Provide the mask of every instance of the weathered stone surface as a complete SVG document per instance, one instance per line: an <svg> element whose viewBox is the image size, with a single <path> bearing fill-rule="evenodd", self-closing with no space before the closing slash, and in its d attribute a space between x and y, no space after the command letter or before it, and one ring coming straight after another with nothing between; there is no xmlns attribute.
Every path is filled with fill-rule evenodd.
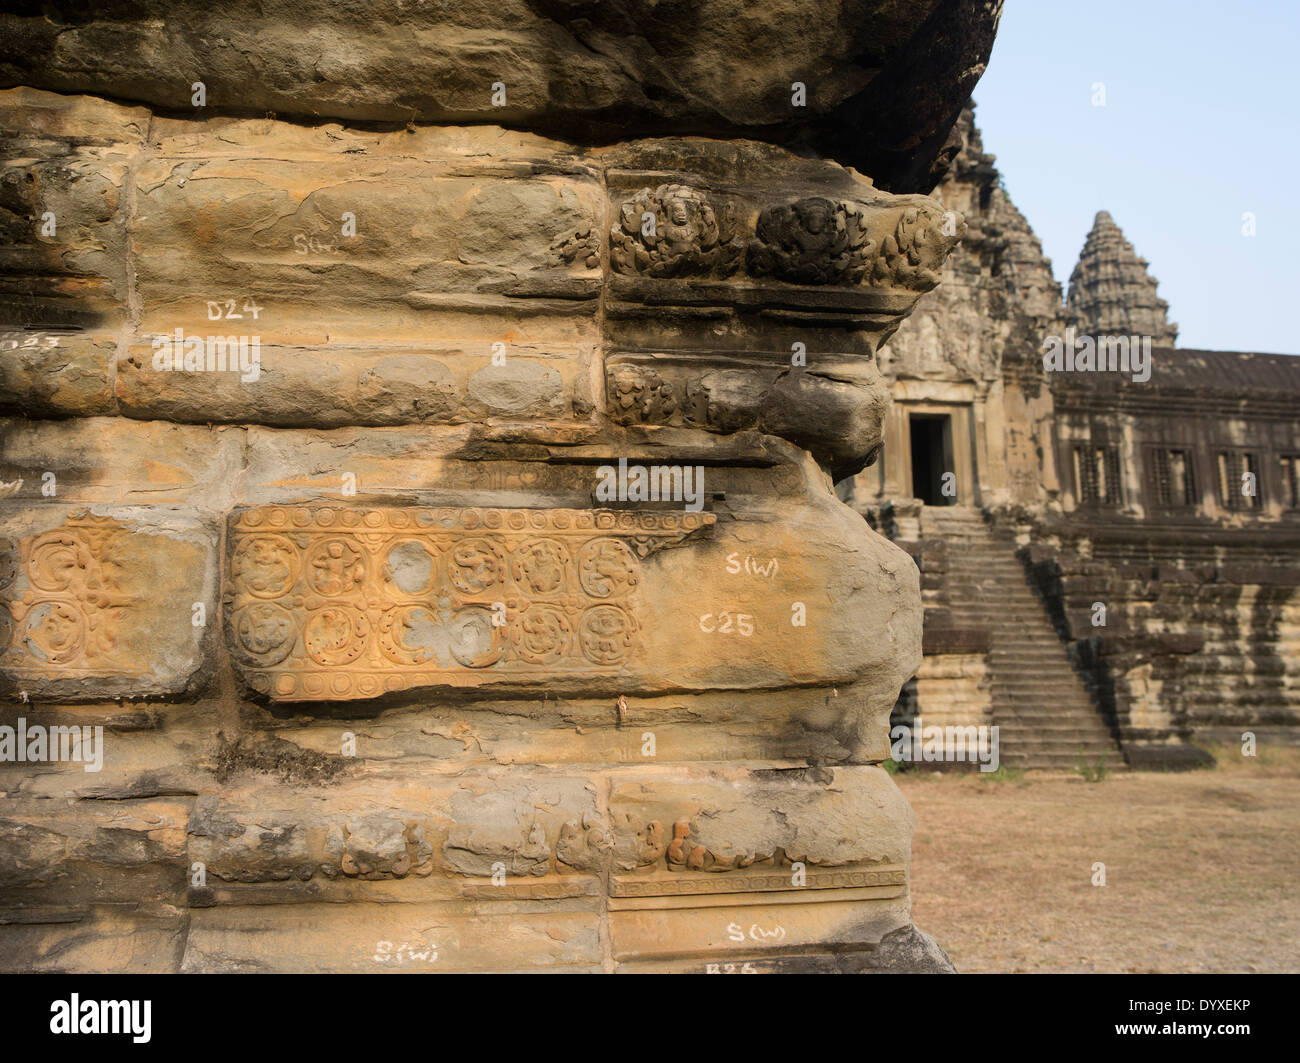
<svg viewBox="0 0 1300 1063"><path fill-rule="evenodd" d="M879 767L765 773L718 767L672 770L659 766L609 776L597 769L579 778L528 779L513 775L409 776L398 806L389 779L353 779L332 790L329 804L296 788L245 783L195 803L188 856L207 870L207 887L189 893L196 923L185 962L189 969L219 969L231 964L283 971L320 969L297 941L286 951L266 949L243 913L253 904L279 936L297 927L302 905L331 901L324 909L351 913L326 919L338 938L329 952L344 969L376 970L402 967L377 941L434 947L431 969L464 970L502 966L478 935L486 928L510 926L535 943L509 966L663 966L686 971L764 951L764 946L836 946L847 954L869 950L884 934L907 925L905 895L911 811ZM362 917L356 913L382 903L386 915ZM574 939L585 918L591 936ZM414 938L416 926L436 934Z"/></svg>
<svg viewBox="0 0 1300 1063"><path fill-rule="evenodd" d="M295 7L292 43L279 32L288 9L169 12L161 24L135 15L0 15L27 43L0 57L0 75L33 81L25 56L45 53L41 83L150 101L168 114L20 87L0 92L0 128L15 134L4 174L0 460L13 634L0 640L6 681L34 727L103 727L103 763L0 763L0 935L13 969L328 970L706 970L712 964L864 970L887 936L907 928L910 812L886 771L888 712L921 654L917 569L834 496L832 482L876 459L889 401L876 354L928 291L964 230L960 214L927 195L960 96L978 74L1000 4L929 2L842 8L812 0L797 12L653 4L505 4L403 10ZM207 109L193 112L157 68L208 48ZM805 81L808 107L791 110L792 81ZM480 97L504 79L505 107ZM147 45L134 59L103 42Z"/></svg>
<svg viewBox="0 0 1300 1063"><path fill-rule="evenodd" d="M128 913L122 905L107 905L80 910L54 909L22 912L7 909L0 923L0 950L7 957L22 957L23 970L45 973L82 974L86 972L129 974L168 974L180 969L187 935L186 926L190 916L186 910L165 904L148 904Z"/></svg>
<svg viewBox="0 0 1300 1063"><path fill-rule="evenodd" d="M234 503L234 480L245 458L245 431L231 428L210 429L157 421L140 422L119 418L95 417L54 420L6 419L0 426L0 457L8 483L22 482L7 494L6 501L47 505L57 501L87 505L109 505L125 499L142 504L181 504L216 515Z"/></svg>
<svg viewBox="0 0 1300 1063"><path fill-rule="evenodd" d="M210 617L215 618L217 530L192 511L151 507L98 507L88 510L40 504L0 512L0 620L5 648L0 667L6 692L26 702L32 697L98 701L107 696L142 696L192 693L209 680L213 670Z"/></svg>
<svg viewBox="0 0 1300 1063"><path fill-rule="evenodd" d="M805 682L851 682L864 668L911 667L912 623L900 600L916 579L903 558L864 540L861 560L834 551L825 520L793 513L779 525L745 521L719 532L715 514L608 511L313 507L261 507L238 516L229 533L228 637L233 659L253 689L279 701L371 698L408 689L509 684L512 689L544 688L560 693L642 694L671 689L755 688ZM811 582L827 587L872 586L879 601L891 601L883 653L820 601L802 602L809 625L792 626L793 607ZM726 574L740 556L763 557L772 578L729 586L692 607L688 589L706 573ZM719 643L729 644L724 659L714 656ZM859 707L846 695L841 713Z"/></svg>
<svg viewBox="0 0 1300 1063"><path fill-rule="evenodd" d="M805 145L855 166L893 191L929 191L952 124L984 69L1002 7L1000 0L910 0L892 3L825 0L755 4L745 0L577 2L570 0L475 0L450 6L323 2L206 4L189 1L91 13L61 2L6 13L0 21L0 85L24 85L145 102L167 111L194 112L194 81L203 81L207 113L248 113L390 122L491 123L611 141L635 128L648 132L755 137ZM795 103L796 82L805 86L804 101Z"/></svg>
<svg viewBox="0 0 1300 1063"><path fill-rule="evenodd" d="M130 160L127 202L112 221L133 250L130 291L119 292L115 363L105 369L106 339L59 371L70 383L38 377L58 336L14 334L25 355L8 371L26 405L59 413L118 412L137 418L328 427L517 420L593 422L603 403L617 425L767 431L807 448L838 480L878 454L885 403L874 355L919 297L938 283L942 262L964 232L960 216L925 196L884 196L851 170L756 143L652 140L587 150L491 127L384 133L229 119L200 123L157 118L146 146L129 139L137 127L126 123L118 154ZM15 124L36 111L72 142L81 110L55 107L25 88L0 95ZM101 126L118 117L119 108L94 116ZM35 248L18 257L39 271Z"/></svg>
<svg viewBox="0 0 1300 1063"><path fill-rule="evenodd" d="M150 117L146 110L20 88L6 91L0 110L0 131L7 148L0 170L0 245L6 256L0 279L0 325L92 329L97 333L114 333L126 320L128 261L126 250L131 160L142 145Z"/></svg>
<svg viewBox="0 0 1300 1063"><path fill-rule="evenodd" d="M69 332L14 331L0 332L0 409L9 414L67 416L93 416L115 412L111 381L116 352L116 339L110 335Z"/></svg>
<svg viewBox="0 0 1300 1063"><path fill-rule="evenodd" d="M269 910L257 907L223 907L193 910L181 971L188 973L426 973L567 971L573 973L597 973L604 969L591 906L534 910L525 922L516 913L481 914L471 905L454 906L370 904L303 904Z"/></svg>
<svg viewBox="0 0 1300 1063"><path fill-rule="evenodd" d="M89 416L113 412L112 369L121 332L129 320L127 233L131 192L130 165L148 130L149 112L82 97L67 97L21 88L5 92L0 107L0 137L7 146L0 164L0 412L30 416Z"/></svg>
<svg viewBox="0 0 1300 1063"><path fill-rule="evenodd" d="M32 703L5 715L4 724L12 727L21 716L31 727L103 726L101 771L86 772L82 763L0 763L0 962L6 970L138 972L160 973L179 969L185 941L186 826L191 814L184 786L139 776L132 787L103 785L151 761L150 741L121 714L114 717L98 706L50 711Z"/></svg>
<svg viewBox="0 0 1300 1063"><path fill-rule="evenodd" d="M404 350L400 347L334 351L334 360L323 362L321 348L262 344L259 337L260 364L256 373L232 371L211 374L163 373L152 371L153 345L133 346L115 368L118 408L127 415L193 422L230 421L234 415L272 426L335 426L469 423L487 418L570 419L591 409L588 369L592 351L570 343L558 343L545 350L517 344L505 365L493 365L491 349Z"/></svg>
<svg viewBox="0 0 1300 1063"><path fill-rule="evenodd" d="M945 951L928 935L913 927L906 927L892 932L884 937L877 948L869 955L866 968L874 972L935 973L957 973Z"/></svg>

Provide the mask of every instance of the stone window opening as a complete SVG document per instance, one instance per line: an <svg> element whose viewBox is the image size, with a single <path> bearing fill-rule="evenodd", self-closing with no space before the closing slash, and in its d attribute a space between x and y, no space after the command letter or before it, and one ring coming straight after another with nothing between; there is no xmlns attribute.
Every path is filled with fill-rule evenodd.
<svg viewBox="0 0 1300 1063"><path fill-rule="evenodd" d="M1283 506L1288 509L1300 509L1300 455L1293 454L1280 456L1282 494Z"/></svg>
<svg viewBox="0 0 1300 1063"><path fill-rule="evenodd" d="M1161 449L1154 450L1152 457L1152 490L1156 503L1162 507L1176 509L1193 507L1196 502L1195 485L1191 453L1185 449Z"/></svg>
<svg viewBox="0 0 1300 1063"><path fill-rule="evenodd" d="M1081 505L1110 506L1120 506L1123 502L1118 449L1112 446L1089 446L1075 446L1073 454L1076 494Z"/></svg>
<svg viewBox="0 0 1300 1063"><path fill-rule="evenodd" d="M1218 498L1222 507L1233 512L1260 508L1261 502L1261 488L1257 455L1240 451L1221 451L1216 454ZM1248 473L1252 493L1247 493L1244 488Z"/></svg>

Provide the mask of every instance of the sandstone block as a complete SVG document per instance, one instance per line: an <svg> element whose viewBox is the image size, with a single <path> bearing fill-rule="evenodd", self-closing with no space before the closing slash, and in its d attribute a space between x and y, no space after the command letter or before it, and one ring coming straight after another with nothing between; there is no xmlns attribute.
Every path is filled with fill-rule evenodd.
<svg viewBox="0 0 1300 1063"><path fill-rule="evenodd" d="M323 0L234 3L218 10L194 0L96 14L62 1L0 19L0 82L143 101L168 111L247 112L388 122L492 122L589 139L616 140L633 128L649 131L768 138L837 156L893 188L927 191L937 178L936 160L950 160L949 131L984 68L1002 7L998 2L801 0L793 4L706 0L691 5L634 0L616 6L552 0L475 0L453 7L413 5L380 13L360 4ZM205 97L196 103L192 82L203 82Z"/></svg>
<svg viewBox="0 0 1300 1063"><path fill-rule="evenodd" d="M216 611L216 528L192 511L151 507L103 507L84 509L35 504L19 508L9 507L0 517L0 593L3 597L3 675L6 692L18 697L81 700L191 693L205 685L212 672Z"/></svg>
<svg viewBox="0 0 1300 1063"><path fill-rule="evenodd" d="M368 772L340 780L325 791L260 783L248 776L196 804L189 828L189 859L205 866L208 888L189 892L193 915L187 970L322 970L316 948L326 948L337 970L410 970L412 953L424 953L419 969L501 969L502 940L520 943L506 967L704 970L707 962L763 962L832 945L839 954L866 956L890 933L908 925L906 864L913 816L888 775L878 768L772 771L704 764L681 772L651 767L569 778L522 768L506 774L407 775L396 808L390 781ZM339 937L328 948L304 919L309 912ZM271 950L258 926L293 939Z"/></svg>
<svg viewBox="0 0 1300 1063"><path fill-rule="evenodd" d="M22 481L6 498L17 504L49 505L56 502L89 505L117 505L124 499L143 504L183 505L217 514L231 505L244 458L245 432L240 429L214 429L149 421L91 417L62 420L6 420L0 423L0 478L10 484Z"/></svg>
<svg viewBox="0 0 1300 1063"><path fill-rule="evenodd" d="M111 383L112 367L116 357L116 338L104 333L14 330L0 333L0 412L23 415L92 416L116 412Z"/></svg>

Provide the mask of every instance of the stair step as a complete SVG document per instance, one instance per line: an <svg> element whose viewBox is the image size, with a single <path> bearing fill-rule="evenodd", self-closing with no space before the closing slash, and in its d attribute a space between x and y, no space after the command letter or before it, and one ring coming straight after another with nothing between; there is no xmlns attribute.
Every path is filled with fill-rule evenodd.
<svg viewBox="0 0 1300 1063"><path fill-rule="evenodd" d="M987 632L989 640L987 691L992 702L992 719L999 727L1000 746L1009 761L1028 767L1074 768L1081 754L1093 760L1110 753L1112 763L1123 763L1108 727L1097 711L1082 677L1074 670L1067 646L1062 642L1043 603L1030 584L1015 543L1006 533L993 531L977 508L925 507L920 512L920 536L937 561L928 567L922 554L924 605L946 613L945 627ZM1207 684L1205 701L1215 699Z"/></svg>

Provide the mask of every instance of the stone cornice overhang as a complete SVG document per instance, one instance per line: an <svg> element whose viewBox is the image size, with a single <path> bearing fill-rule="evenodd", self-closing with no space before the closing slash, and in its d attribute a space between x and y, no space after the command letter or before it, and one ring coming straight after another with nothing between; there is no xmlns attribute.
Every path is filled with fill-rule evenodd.
<svg viewBox="0 0 1300 1063"><path fill-rule="evenodd" d="M754 139L841 160L893 192L929 192L944 174L960 143L953 127L988 62L1003 0L825 0L760 9L726 0L696 0L691 4L505 0L490 4L347 4L322 0L264 0L251 4L213 4L205 0L143 0L117 5L50 2L8 5L0 13L0 84L122 99L182 117L195 113L191 73L204 75L204 115L259 117L269 112L301 122L340 121L355 125L501 125L594 146L648 135ZM789 92L807 80L808 93L796 106ZM193 65L215 48L214 58L201 70ZM497 76L508 93L491 98Z"/></svg>
<svg viewBox="0 0 1300 1063"><path fill-rule="evenodd" d="M1181 417L1198 414L1256 419L1300 420L1300 395L1267 391L1208 393L1200 389L1160 388L1140 392L1135 389L1148 387L1131 382L1131 388L1103 387L1088 387L1072 382L1051 381L1051 389L1057 412L1120 413L1145 414L1163 417Z"/></svg>
<svg viewBox="0 0 1300 1063"><path fill-rule="evenodd" d="M1263 419L1300 420L1300 357L1256 352L1215 351L1157 346L1150 351L1150 380L1137 384L1128 373L1104 371L1049 372L1048 379L1057 409L1177 416L1183 413Z"/></svg>
<svg viewBox="0 0 1300 1063"><path fill-rule="evenodd" d="M1300 512L1267 525L1231 526L1218 523L1207 518L1170 520L1157 515L1145 518L1088 520L1080 519L1081 511L1075 511L1070 518L1044 519L1038 525L1043 535L1057 535L1067 539L1088 539L1094 542L1181 547L1196 546L1225 546L1268 549L1283 547L1293 550L1300 545ZM1293 565L1300 569L1300 554Z"/></svg>
<svg viewBox="0 0 1300 1063"><path fill-rule="evenodd" d="M725 312L733 308L738 311L819 320L827 316L833 319L827 324L857 323L864 327L896 326L913 308L924 291L773 284L738 284L712 281L647 279L613 275L606 282L606 313L617 314L645 306L661 308L676 307Z"/></svg>

